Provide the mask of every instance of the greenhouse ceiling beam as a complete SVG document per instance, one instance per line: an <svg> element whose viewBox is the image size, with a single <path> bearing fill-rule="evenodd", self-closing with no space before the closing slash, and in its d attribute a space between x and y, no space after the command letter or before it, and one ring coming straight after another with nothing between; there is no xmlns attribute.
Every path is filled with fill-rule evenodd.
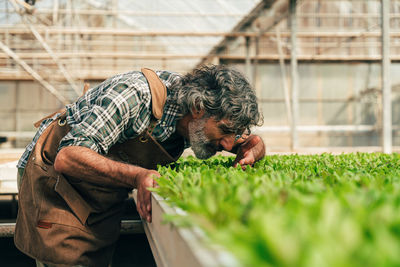
<svg viewBox="0 0 400 267"><path fill-rule="evenodd" d="M57 65L59 70L73 89L77 95L78 97L81 93L82 92L80 90L73 79L64 66L60 61L60 60L50 47L45 41L39 33L32 24L34 23L27 21L29 20L23 16L25 15L20 12L16 3L14 0L10 0L10 1L14 6L16 13L18 13L23 23L30 31L45 50L50 56Z"/></svg>
<svg viewBox="0 0 400 267"><path fill-rule="evenodd" d="M7 55L13 59L27 72L36 80L47 90L52 94L59 100L64 104L67 104L68 102L53 86L46 81L34 70L25 62L19 58L20 57L16 54L0 41L0 47Z"/></svg>
<svg viewBox="0 0 400 267"><path fill-rule="evenodd" d="M211 62L215 55L220 53L232 40L229 40L228 37L238 37L242 36L246 38L249 37L258 37L257 33L252 33L252 35L245 35L249 33L243 32L248 27L266 8L270 8L276 0L264 0L266 1L261 1L250 11L248 15L243 18L232 30L229 34L239 33L244 35L224 35L225 38L213 47L201 61L196 65L199 66L207 62Z"/></svg>
<svg viewBox="0 0 400 267"><path fill-rule="evenodd" d="M58 8L58 14L68 14L72 12L79 15L105 15L109 16L111 15L115 16L122 15L126 15L142 17L195 17L240 17L244 15L243 13L235 12L225 13L209 12L205 13L189 12L173 12L151 11L147 12L143 11L127 10L120 10L112 9L114 10L96 9L84 9L74 10L63 8ZM37 8L35 10L35 14L40 14L53 15L53 9ZM0 12L3 13L7 12L7 10L1 7Z"/></svg>
<svg viewBox="0 0 400 267"><path fill-rule="evenodd" d="M81 90L80 90L71 76L64 66L60 61L60 60L50 47L44 40L42 37L35 29L31 24L30 24L26 26L29 27L32 33L38 41L50 56L57 65L59 70L73 89L78 96L81 94Z"/></svg>
<svg viewBox="0 0 400 267"><path fill-rule="evenodd" d="M226 32L206 31L202 32L184 31L154 31L146 30L148 31L140 30L120 29L93 27L84 28L68 27L60 27L36 27L36 30L41 34L78 34L107 35L134 36L171 36L175 37L186 36L199 37L204 36L217 37L221 36L228 37L275 37L276 35L275 31L264 32L261 35L257 32L239 32L241 31ZM381 31L372 31L368 32L362 31L300 31L296 33L298 38L327 38L372 37L381 38ZM0 29L0 33L5 34L5 33L14 34L26 34L31 32L28 29L11 25L4 25ZM389 37L400 37L400 31L392 31ZM281 31L281 37L290 37L290 31Z"/></svg>
<svg viewBox="0 0 400 267"><path fill-rule="evenodd" d="M135 21L135 19L130 15L128 15L120 13L116 13L115 16L118 20L124 23L130 27L138 29L142 29L144 27ZM108 11L115 12L115 9L113 5L110 9L110 5L100 2L96 0L86 0L85 2L94 8L98 9L105 8L103 9L107 8ZM116 2L112 3L115 4L116 4ZM116 28L114 27L113 27L114 29Z"/></svg>
<svg viewBox="0 0 400 267"><path fill-rule="evenodd" d="M381 62L383 56L379 55L297 55L298 61L307 62L319 61L334 62ZM268 61L279 61L279 55L274 54L265 55L253 56L250 57L251 60ZM243 61L247 58L245 56L235 55L214 55L219 57L221 60L232 61ZM391 55L390 57L391 61L400 61L400 55ZM290 60L290 55L284 55L285 61Z"/></svg>
<svg viewBox="0 0 400 267"><path fill-rule="evenodd" d="M384 153L392 153L392 117L391 115L392 111L391 94L390 59L390 37L389 33L390 29L389 12L390 4L390 0L381 0L381 18L382 40L382 66L381 70L382 94L382 149Z"/></svg>
<svg viewBox="0 0 400 267"><path fill-rule="evenodd" d="M288 1L286 0L276 1L271 9L272 9L268 17L269 21L270 20L268 24L264 25L258 32L258 37L264 36L264 34L269 33L283 21L288 19L289 13L289 8ZM290 36L291 32L290 31L283 34L284 35ZM268 37L274 37L273 33L272 35ZM276 14L280 14L277 17ZM298 15L297 13L296 16Z"/></svg>
<svg viewBox="0 0 400 267"><path fill-rule="evenodd" d="M78 52L70 52L59 52L54 54L59 58L93 58L121 58L132 59L130 58L139 59L176 59L195 58L199 58L205 56L201 54L170 54L156 53L148 54L121 52L84 52L86 51ZM51 56L47 53L40 52L38 53L31 53L21 53L19 54L21 58L25 58L30 59L28 58L41 59L51 59ZM6 58L5 54L0 53L0 58Z"/></svg>
<svg viewBox="0 0 400 267"><path fill-rule="evenodd" d="M54 54L59 58L65 58L69 59L74 58L99 58L142 59L167 59L174 60L199 58L203 58L204 54L173 54L171 53L165 54L161 52L148 54L121 52L85 52L87 51L75 52L55 52ZM336 62L381 62L382 59L382 55L348 55L298 55L297 57L298 61L307 62L317 61ZM51 59L51 57L48 53L38 52L21 52L19 54L20 58L29 59ZM251 56L248 58L252 61L256 60L263 61L279 61L280 56L275 54L267 55ZM218 57L222 60L229 61L246 61L246 55L223 55L215 54L214 56ZM391 55L389 60L399 62L400 60L400 55ZM0 53L0 59L4 58L8 58L8 55L4 53ZM286 61L290 60L290 55L284 55L283 57Z"/></svg>
<svg viewBox="0 0 400 267"><path fill-rule="evenodd" d="M74 13L80 15L126 15L142 17L240 17L246 14L237 12L222 13L214 12L199 13L197 12L190 12L150 11L122 10L88 9L81 9L77 10L73 10ZM381 17L380 13L350 13L346 14L340 13L321 13L307 12L296 15L300 18L344 18L361 19L365 19L366 16L377 19ZM36 14L53 15L54 9L44 8L36 8L34 12ZM70 9L62 8L58 8L57 14L68 14L72 11ZM390 19L395 18L400 18L400 14L395 13L391 13L389 16ZM0 8L0 13L13 13L8 10L4 8Z"/></svg>
<svg viewBox="0 0 400 267"><path fill-rule="evenodd" d="M116 52L87 52L84 51L80 52L60 52L55 54L59 58L68 58L70 59L74 57L83 58L107 58L114 59L112 58L127 59L168 59L173 60L201 58L205 56L202 54L167 54L159 53L147 54ZM383 56L379 55L364 55L366 56L358 55L353 56L351 55L314 55L316 56L308 55L298 55L298 61L305 62L311 62L315 61L322 62L381 62ZM50 55L42 52L30 53L19 53L20 58L27 59L51 59ZM272 54L272 55L251 56L250 59L252 61L256 59L260 61L279 61L279 55ZM236 61L241 62L246 60L246 56L226 55L214 55L225 61ZM400 55L391 55L389 60L396 62L400 61ZM0 59L4 58L8 58L8 55L4 53L0 53ZM290 60L290 55L284 55L284 60Z"/></svg>
<svg viewBox="0 0 400 267"><path fill-rule="evenodd" d="M330 133L340 133L353 132L355 133L381 131L379 130L381 129L373 125L307 125L303 126L299 125L298 124L297 131L303 133L316 133L321 132ZM263 127L258 127L254 129L254 133L291 133L291 126L261 126ZM392 130L396 131L400 131L400 127L396 127Z"/></svg>
<svg viewBox="0 0 400 267"><path fill-rule="evenodd" d="M115 75L116 72L115 69L101 70L101 71L90 69L92 70L85 69L78 72L74 74L74 77L84 80L97 81L101 82ZM32 76L28 74L21 74L20 72L12 74L10 73L2 73L0 70L0 81L22 81L20 80L29 81L35 80ZM64 81L64 79L61 75L55 76L50 74L46 75L41 74L44 79L48 77L56 81ZM173 68L178 73L186 73L188 69ZM127 69L132 69L132 65L127 65L126 69L120 69L120 72L124 72ZM140 71L140 68L136 69Z"/></svg>

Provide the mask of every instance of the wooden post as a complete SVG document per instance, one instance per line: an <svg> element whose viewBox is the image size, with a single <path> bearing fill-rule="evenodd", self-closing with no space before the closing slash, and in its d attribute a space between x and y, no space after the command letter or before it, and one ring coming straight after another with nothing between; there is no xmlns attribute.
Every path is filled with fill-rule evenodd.
<svg viewBox="0 0 400 267"><path fill-rule="evenodd" d="M293 126L292 117L292 109L290 101L290 96L289 87L287 83L286 70L285 62L281 44L280 33L279 27L277 25L276 29L277 47L279 56L279 60L281 72L281 78L283 86L284 91L285 103L287 115L288 123L291 127Z"/></svg>
<svg viewBox="0 0 400 267"><path fill-rule="evenodd" d="M391 88L390 65L390 38L389 34L390 20L389 7L390 9L390 0L382 0L381 5L382 36L382 80L382 124L383 128L382 135L382 144L384 153L392 153L392 118L391 114L392 110L391 95Z"/></svg>
<svg viewBox="0 0 400 267"><path fill-rule="evenodd" d="M298 147L298 137L297 128L299 111L298 96L298 80L297 57L297 50L296 52L297 45L297 41L296 36L297 32L296 13L296 6L297 0L290 0L290 17L291 39L291 73L292 107L292 114L291 137L291 145L292 151Z"/></svg>
<svg viewBox="0 0 400 267"><path fill-rule="evenodd" d="M250 37L245 37L246 56L245 63L245 72L247 77L250 78L251 76L251 67L250 50Z"/></svg>

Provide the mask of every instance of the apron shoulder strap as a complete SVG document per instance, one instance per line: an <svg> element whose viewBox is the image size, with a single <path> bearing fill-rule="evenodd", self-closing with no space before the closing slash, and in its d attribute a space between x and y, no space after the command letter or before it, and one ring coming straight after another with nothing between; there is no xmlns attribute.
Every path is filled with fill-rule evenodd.
<svg viewBox="0 0 400 267"><path fill-rule="evenodd" d="M63 113L67 110L66 109L65 107L61 109L41 119L37 121L33 124L35 128L39 128L39 127L43 121L52 117L56 114L59 113ZM89 83L85 83L84 86L82 96L86 94L86 93L89 89L90 88L90 84Z"/></svg>
<svg viewBox="0 0 400 267"><path fill-rule="evenodd" d="M141 71L146 78L148 82L150 88L152 100L152 112L154 117L158 120L162 118L163 110L166 100L167 94L167 90L165 85L160 79L154 71L148 68L142 68Z"/></svg>
<svg viewBox="0 0 400 267"><path fill-rule="evenodd" d="M56 111L51 114L46 116L38 121L37 121L33 124L35 128L39 128L39 127L44 120L51 118L58 113L64 114L63 113L67 110L64 108L61 109Z"/></svg>
<svg viewBox="0 0 400 267"><path fill-rule="evenodd" d="M142 68L141 71L146 78L148 82L150 88L152 99L152 112L154 117L158 120L162 118L163 110L165 103L167 95L167 90L165 84L162 82L154 71L148 68ZM34 123L34 125L37 129L40 126L41 122L45 120L54 116L55 114L64 112L66 108L63 108L49 115ZM89 85L85 83L83 94L85 94L89 87Z"/></svg>

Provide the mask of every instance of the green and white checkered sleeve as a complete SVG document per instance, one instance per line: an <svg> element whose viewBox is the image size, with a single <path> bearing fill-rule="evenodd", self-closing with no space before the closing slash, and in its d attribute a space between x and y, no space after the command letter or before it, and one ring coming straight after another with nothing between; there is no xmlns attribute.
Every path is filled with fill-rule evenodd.
<svg viewBox="0 0 400 267"><path fill-rule="evenodd" d="M137 90L134 86L121 82L114 85L103 92L96 100L94 105L90 107L87 113L80 123L74 125L70 132L61 140L59 150L64 147L69 146L80 146L87 147L101 154L106 154L111 146L122 139L128 139L139 134L148 126L150 118L146 112L148 108L150 100L148 96L141 90ZM129 136L126 136L127 132Z"/></svg>

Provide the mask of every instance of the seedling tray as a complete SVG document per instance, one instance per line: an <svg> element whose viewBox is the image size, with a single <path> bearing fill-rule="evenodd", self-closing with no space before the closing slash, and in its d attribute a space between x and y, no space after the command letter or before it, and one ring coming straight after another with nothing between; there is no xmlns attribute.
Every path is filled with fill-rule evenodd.
<svg viewBox="0 0 400 267"><path fill-rule="evenodd" d="M156 263L158 267L170 266L195 267L230 266L230 267L239 265L234 257L225 251L219 246L207 244L207 240L203 232L198 228L190 228L178 227L170 223L165 223L163 219L163 214L169 214L173 215L180 212L176 209L171 207L166 203L164 199L152 191L152 222L149 223L142 219L144 229ZM137 197L137 191L134 189L133 196L136 203Z"/></svg>

